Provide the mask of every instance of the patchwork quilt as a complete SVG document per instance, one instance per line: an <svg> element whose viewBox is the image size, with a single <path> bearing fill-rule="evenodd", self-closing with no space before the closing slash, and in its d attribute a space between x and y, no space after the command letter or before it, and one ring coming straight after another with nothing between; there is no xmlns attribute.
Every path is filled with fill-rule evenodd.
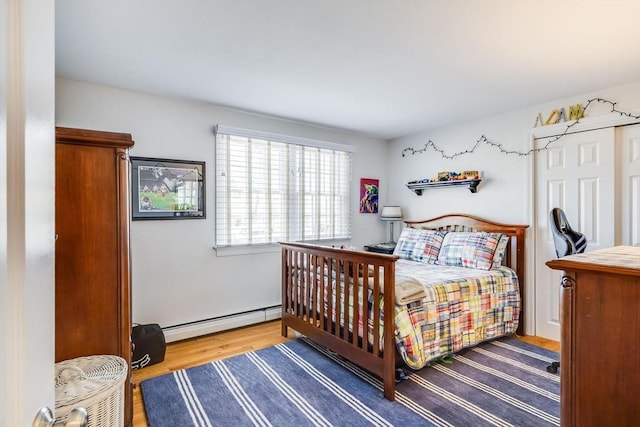
<svg viewBox="0 0 640 427"><path fill-rule="evenodd" d="M420 369L431 361L497 337L514 333L519 323L520 299L517 274L508 267L500 266L488 270L454 266L430 264L401 259L396 263L396 277L408 277L424 286L424 298L407 304L395 304L396 346L406 365L413 369ZM373 314L371 309L373 297L372 289L368 289L368 332L369 342L373 342ZM340 307L344 307L344 298L336 296L334 280L330 303L335 307L336 300L340 300ZM362 291L358 295L359 319L363 318ZM349 316L353 319L353 293L349 293ZM326 313L330 301L326 291L324 304ZM383 341L381 320L379 335L380 347ZM363 325L361 319L358 333L362 337ZM379 317L384 320L384 312Z"/></svg>
<svg viewBox="0 0 640 427"><path fill-rule="evenodd" d="M416 278L423 284L427 295L423 300L402 306L396 305L395 319L396 325L396 345L404 361L410 368L417 369L421 368L431 361L497 337L514 333L518 327L520 311L520 300L518 279L514 271L506 267L499 267L489 270L474 269L439 265L428 265L400 259L395 267L405 275Z"/></svg>

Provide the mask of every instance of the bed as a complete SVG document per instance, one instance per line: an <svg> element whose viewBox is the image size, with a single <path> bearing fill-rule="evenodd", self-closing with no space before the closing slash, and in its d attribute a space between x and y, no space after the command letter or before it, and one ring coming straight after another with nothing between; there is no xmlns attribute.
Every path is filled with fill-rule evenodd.
<svg viewBox="0 0 640 427"><path fill-rule="evenodd" d="M499 223L465 214L451 214L421 221L406 221L393 255L389 255L302 243L282 242L282 335L286 337L290 327L383 379L385 399L395 400L395 369L403 364L412 369L420 369L432 361L487 340L514 333L523 334L524 328L522 310L525 292L525 242L527 226Z"/></svg>

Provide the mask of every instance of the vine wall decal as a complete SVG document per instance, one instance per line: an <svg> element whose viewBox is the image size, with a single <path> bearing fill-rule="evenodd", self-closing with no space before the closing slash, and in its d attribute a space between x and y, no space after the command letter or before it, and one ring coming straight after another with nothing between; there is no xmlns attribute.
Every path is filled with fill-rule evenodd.
<svg viewBox="0 0 640 427"><path fill-rule="evenodd" d="M480 145L484 144L497 149L502 153L508 155L512 155L525 156L548 149L549 145L559 140L568 134L572 127L576 126L584 117L582 113L576 120L566 126L562 133L552 138L542 147L525 151L512 150L505 148L502 144L492 141L483 134L475 143L472 148L450 154L448 154L431 140L427 141L423 148L417 149L412 147L408 147L402 150L402 158L409 154L415 155L424 153L429 150L437 151L445 159L452 159L467 154L473 153ZM592 98L587 101L582 111L586 113L590 106L595 103L601 103L611 105L611 113L616 113L629 118L640 120L640 115L635 115L625 111L620 110L616 108L616 103L606 99L600 98ZM559 113L557 117L559 120L563 113ZM538 117L536 124L542 120Z"/></svg>

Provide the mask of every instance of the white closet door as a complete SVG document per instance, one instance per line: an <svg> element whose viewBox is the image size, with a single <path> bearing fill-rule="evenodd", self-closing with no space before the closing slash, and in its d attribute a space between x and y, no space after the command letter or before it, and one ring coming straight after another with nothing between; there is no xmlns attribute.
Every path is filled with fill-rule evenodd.
<svg viewBox="0 0 640 427"><path fill-rule="evenodd" d="M616 133L616 138L619 149L618 152L618 162L620 174L620 190L621 200L619 206L621 206L621 225L620 236L616 236L616 243L627 245L640 245L640 124L617 128Z"/></svg>
<svg viewBox="0 0 640 427"><path fill-rule="evenodd" d="M560 340L559 308L560 304L560 286L561 272L546 267L545 262L556 257L551 231L548 223L550 210L555 207L563 209L572 228L584 234L587 238L587 251L614 245L615 183L614 177L615 155L615 128L608 128L567 135L552 143L549 148L536 154L536 237L535 260L536 279L535 288L535 315L536 335L555 340ZM549 139L541 139L535 142L538 148L546 145Z"/></svg>

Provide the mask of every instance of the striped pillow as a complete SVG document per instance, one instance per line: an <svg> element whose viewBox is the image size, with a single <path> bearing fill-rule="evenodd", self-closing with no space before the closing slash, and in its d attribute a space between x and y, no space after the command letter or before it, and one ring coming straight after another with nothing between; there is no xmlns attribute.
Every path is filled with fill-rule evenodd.
<svg viewBox="0 0 640 427"><path fill-rule="evenodd" d="M447 231L435 230L421 230L418 240L415 245L411 257L412 260L429 264L436 264L443 241Z"/></svg>
<svg viewBox="0 0 640 427"><path fill-rule="evenodd" d="M438 258L437 263L441 265L445 265L488 270L493 266L493 260L497 245L502 235L501 233L473 232L450 232L444 238Z"/></svg>
<svg viewBox="0 0 640 427"><path fill-rule="evenodd" d="M443 231L411 228L407 227L402 231L395 249L394 254L404 259L416 261L435 265L444 237L448 232Z"/></svg>
<svg viewBox="0 0 640 427"><path fill-rule="evenodd" d="M394 250L394 255L398 255L401 259L405 259L409 260L412 259L413 251L417 243L420 239L420 229L406 227L402 231Z"/></svg>
<svg viewBox="0 0 640 427"><path fill-rule="evenodd" d="M502 234L495 251L492 268L497 268L502 266L505 257L508 244L509 240L509 236Z"/></svg>

